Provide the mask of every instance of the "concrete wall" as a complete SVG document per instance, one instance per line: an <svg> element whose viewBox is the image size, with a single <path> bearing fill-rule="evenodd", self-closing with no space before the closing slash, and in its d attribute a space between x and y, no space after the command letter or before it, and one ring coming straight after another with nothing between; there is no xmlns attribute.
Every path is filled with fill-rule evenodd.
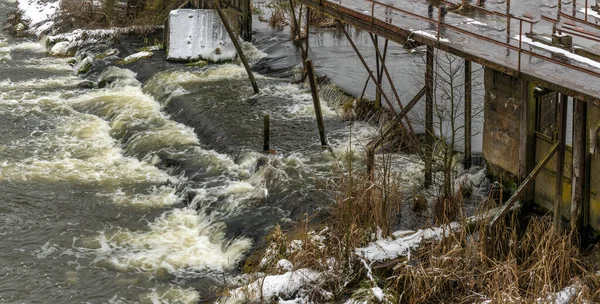
<svg viewBox="0 0 600 304"><path fill-rule="evenodd" d="M521 110L523 98L530 98L522 86L528 85L518 79L490 69L486 68L484 78L485 90L485 105L484 112L485 118L483 140L483 155L489 166L491 173L497 178L509 176L516 177L519 172L519 157ZM550 211L554 208L556 173L556 154L534 181L534 201L538 206ZM589 224L596 232L600 232L600 150L598 155L590 155L591 161L589 187ZM567 146L565 158L561 213L567 221L570 217L570 211L572 168L572 146ZM539 134L535 134L535 160L536 164L542 160L552 146L552 138ZM592 104L587 104L588 129L594 128L600 121L600 108Z"/></svg>
<svg viewBox="0 0 600 304"><path fill-rule="evenodd" d="M520 118L523 95L523 82L517 78L515 78L485 67L484 77L485 95L483 139L483 155L486 160L493 175L500 176L507 174L514 176L518 176L519 168Z"/></svg>

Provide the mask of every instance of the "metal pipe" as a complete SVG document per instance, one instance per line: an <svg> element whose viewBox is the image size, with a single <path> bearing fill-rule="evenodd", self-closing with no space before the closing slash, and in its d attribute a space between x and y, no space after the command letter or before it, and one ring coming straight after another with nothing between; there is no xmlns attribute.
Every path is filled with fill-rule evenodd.
<svg viewBox="0 0 600 304"><path fill-rule="evenodd" d="M521 62L522 44L522 21L520 21L519 39L519 45L518 62L518 71L520 74L521 70Z"/></svg>

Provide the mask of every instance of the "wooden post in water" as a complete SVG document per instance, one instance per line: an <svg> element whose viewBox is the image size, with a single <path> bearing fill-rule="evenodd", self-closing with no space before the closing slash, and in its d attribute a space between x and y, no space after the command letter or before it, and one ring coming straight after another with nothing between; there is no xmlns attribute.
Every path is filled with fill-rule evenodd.
<svg viewBox="0 0 600 304"><path fill-rule="evenodd" d="M425 86L426 86L426 111L425 116L426 147L427 151L425 153L425 169L424 186L427 187L431 186L432 182L433 148L435 140L434 136L433 121L433 80L434 56L434 48L431 46L427 46L426 61Z"/></svg>
<svg viewBox="0 0 600 304"><path fill-rule="evenodd" d="M573 139L572 180L571 207L571 212L570 225L571 229L582 233L583 222L581 218L584 202L586 188L585 185L586 181L585 174L586 163L588 151L587 130L586 103L578 99L574 99L573 114Z"/></svg>
<svg viewBox="0 0 600 304"><path fill-rule="evenodd" d="M239 57L243 64L245 68L252 85L255 94L259 94L259 90L256 81L249 65L237 38L237 37L231 28L220 6L220 2L217 0L213 0L214 6L218 13L226 29L231 40L235 47Z"/></svg>
<svg viewBox="0 0 600 304"><path fill-rule="evenodd" d="M242 0L241 2L242 10L241 33L242 39L248 42L252 40L252 17L251 4L251 0Z"/></svg>
<svg viewBox="0 0 600 304"><path fill-rule="evenodd" d="M270 150L270 116L269 114L265 114L264 117L264 121L263 134L264 136L263 149L266 153L267 152Z"/></svg>
<svg viewBox="0 0 600 304"><path fill-rule="evenodd" d="M327 146L327 140L326 142L324 123L321 108L320 102L318 94L316 81L313 64L311 60L306 60L306 64L313 101L314 108L318 127L321 144L323 146Z"/></svg>
<svg viewBox="0 0 600 304"><path fill-rule="evenodd" d="M472 69L472 65L469 60L465 59L465 67L464 71L465 75L464 92L465 96L464 115L465 122L464 129L465 138L464 149L464 168L471 168L472 156L472 94L472 79L471 75Z"/></svg>
<svg viewBox="0 0 600 304"><path fill-rule="evenodd" d="M556 168L555 202L554 205L554 227L556 232L560 231L561 225L561 209L563 193L564 168L566 133L568 95L561 95L561 99L559 105L560 117L557 128L558 130L558 146Z"/></svg>

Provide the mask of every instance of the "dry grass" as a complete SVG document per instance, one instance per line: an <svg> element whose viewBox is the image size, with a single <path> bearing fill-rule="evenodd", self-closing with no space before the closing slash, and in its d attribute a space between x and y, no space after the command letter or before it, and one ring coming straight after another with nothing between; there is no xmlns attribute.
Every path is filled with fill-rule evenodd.
<svg viewBox="0 0 600 304"><path fill-rule="evenodd" d="M75 28L92 29L111 27L118 27L156 25L162 25L168 16L169 12L184 3L184 0L168 0L162 1L154 0L148 1L130 0L126 1L120 0L101 0L99 4L95 4L90 0L62 0L60 4L61 8L61 14L58 19L58 24L63 30L67 30Z"/></svg>
<svg viewBox="0 0 600 304"><path fill-rule="evenodd" d="M465 233L465 229L452 234L441 242L422 247L410 263L404 263L396 265L393 285L401 296L401 303L477 303L488 299L493 303L532 303L541 297L558 292L567 286L574 283L572 278L580 278L586 287L582 288L577 301L585 300L600 301L600 294L589 291L599 289L600 285L594 268L598 261L590 263L569 234L559 234L554 231L549 218L532 218L523 232L519 233L511 226L503 225L498 228L493 257L485 255L485 248L482 235L486 234L482 225L480 232L472 235Z"/></svg>

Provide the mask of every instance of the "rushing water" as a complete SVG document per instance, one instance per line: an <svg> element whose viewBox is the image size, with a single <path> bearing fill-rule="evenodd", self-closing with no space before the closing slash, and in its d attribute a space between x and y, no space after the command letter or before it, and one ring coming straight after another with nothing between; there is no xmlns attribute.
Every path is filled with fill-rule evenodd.
<svg viewBox="0 0 600 304"><path fill-rule="evenodd" d="M30 39L16 39L0 33L0 173L0 303L192 303L208 300L225 278L237 274L240 259L263 242L266 234L277 222L287 226L320 209L324 215L331 200L326 181L350 150L360 150L376 129L363 122L345 122L331 100L325 100L324 112L331 152L320 148L316 131L311 95L307 90L275 77L297 64L297 52L289 54L291 45L281 33L270 32L270 36L258 37L257 46L270 54L259 69L265 75L257 75L261 93L254 97L242 67L235 65L217 65L202 69L166 64L163 70L141 83L134 72L111 66L95 78L112 80L104 89L85 89L78 86L84 79L74 76L68 58L47 58L43 45ZM407 189L420 178L421 163L411 156L396 155L395 164L406 173ZM278 154L268 156L258 152L262 147L262 117L270 113L272 122L272 147ZM328 41L338 41L327 31L312 48L332 48ZM0 20L4 20L15 4L0 0ZM349 73L342 80L347 85L363 74ZM402 50L394 50L409 63L415 60ZM414 219L408 226L422 223ZM367 48L367 39L360 46ZM253 57L261 58L257 50Z"/></svg>

